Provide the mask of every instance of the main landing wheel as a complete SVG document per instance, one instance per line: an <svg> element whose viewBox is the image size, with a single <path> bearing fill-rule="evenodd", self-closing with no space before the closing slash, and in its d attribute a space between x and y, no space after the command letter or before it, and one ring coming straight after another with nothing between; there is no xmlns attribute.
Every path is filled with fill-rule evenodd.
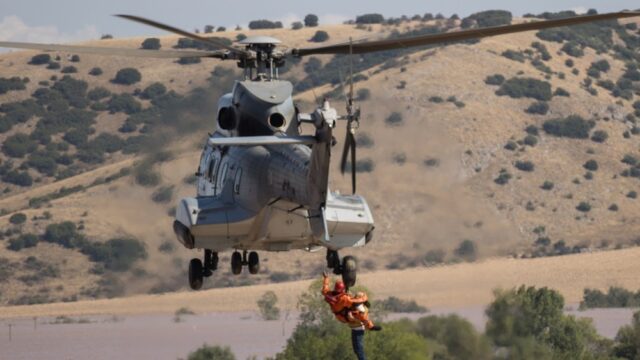
<svg viewBox="0 0 640 360"><path fill-rule="evenodd" d="M240 253L236 251L232 254L231 261L231 270L234 275L239 275L242 271L243 264L242 257Z"/></svg>
<svg viewBox="0 0 640 360"><path fill-rule="evenodd" d="M354 256L345 256L342 261L341 269L342 277L344 283L346 287L353 287L356 282L357 262Z"/></svg>
<svg viewBox="0 0 640 360"><path fill-rule="evenodd" d="M250 274L256 274L258 273L260 268L259 257L257 253L258 252L253 251L249 253L248 262L248 266Z"/></svg>
<svg viewBox="0 0 640 360"><path fill-rule="evenodd" d="M202 287L203 283L203 265L200 259L195 258L190 261L188 275L190 287L194 290L198 290Z"/></svg>

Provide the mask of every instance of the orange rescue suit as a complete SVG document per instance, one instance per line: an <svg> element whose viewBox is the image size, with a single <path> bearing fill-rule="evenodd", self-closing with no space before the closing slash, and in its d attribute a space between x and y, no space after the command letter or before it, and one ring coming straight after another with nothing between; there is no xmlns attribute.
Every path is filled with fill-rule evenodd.
<svg viewBox="0 0 640 360"><path fill-rule="evenodd" d="M331 291L329 287L329 277L323 278L322 294L329 305L337 320L347 324L352 328L365 327L370 330L374 325L373 322L368 319L368 310L364 303L368 301L367 295L361 292L354 297L346 292L339 292Z"/></svg>

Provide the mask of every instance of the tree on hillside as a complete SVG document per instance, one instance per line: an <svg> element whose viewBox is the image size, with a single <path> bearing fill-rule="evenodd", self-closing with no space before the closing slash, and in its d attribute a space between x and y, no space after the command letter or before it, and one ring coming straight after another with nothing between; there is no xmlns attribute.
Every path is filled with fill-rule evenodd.
<svg viewBox="0 0 640 360"><path fill-rule="evenodd" d="M124 68L119 70L116 75L112 82L118 84L127 85L131 85L140 81L141 79L141 74L137 69L133 68Z"/></svg>
<svg viewBox="0 0 640 360"><path fill-rule="evenodd" d="M317 15L313 14L309 14L305 16L304 21L304 25L307 27L314 27L318 26L319 19Z"/></svg>
<svg viewBox="0 0 640 360"><path fill-rule="evenodd" d="M156 38L147 38L142 42L141 47L142 49L153 50L157 50L161 48L161 46L160 39Z"/></svg>

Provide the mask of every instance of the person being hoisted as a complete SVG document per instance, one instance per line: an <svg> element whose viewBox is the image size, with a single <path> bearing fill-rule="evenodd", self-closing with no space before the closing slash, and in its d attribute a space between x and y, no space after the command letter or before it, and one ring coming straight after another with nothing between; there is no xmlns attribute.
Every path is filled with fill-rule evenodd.
<svg viewBox="0 0 640 360"><path fill-rule="evenodd" d="M358 292L354 297L348 292L342 280L336 280L333 291L330 290L329 283L329 277L325 271L323 277L322 294L326 302L330 305L331 309L337 320L346 324L352 329L352 345L355 353L359 360L365 360L364 347L363 341L365 330L378 331L382 330L381 326L376 326L368 317L368 311L369 304L367 295L362 292Z"/></svg>

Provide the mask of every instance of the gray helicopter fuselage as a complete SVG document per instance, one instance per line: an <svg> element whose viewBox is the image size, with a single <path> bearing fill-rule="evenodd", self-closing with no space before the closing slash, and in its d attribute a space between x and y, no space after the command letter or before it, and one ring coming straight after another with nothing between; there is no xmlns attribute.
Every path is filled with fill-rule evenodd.
<svg viewBox="0 0 640 360"><path fill-rule="evenodd" d="M346 196L329 192L325 183L322 195L322 213L314 212L318 190L311 170L315 147L302 144L282 145L226 146L213 145L211 139L273 135L298 136L298 113L291 96L292 85L285 81L237 81L232 93L222 96L218 104L217 129L203 149L197 173L197 196L181 200L176 212L177 239L188 248L203 248L219 251L231 249L281 251L322 246L333 249L363 245L371 239L373 219L366 201L358 195ZM324 226L325 236L318 236L317 226ZM318 225L319 217L324 222Z"/></svg>

